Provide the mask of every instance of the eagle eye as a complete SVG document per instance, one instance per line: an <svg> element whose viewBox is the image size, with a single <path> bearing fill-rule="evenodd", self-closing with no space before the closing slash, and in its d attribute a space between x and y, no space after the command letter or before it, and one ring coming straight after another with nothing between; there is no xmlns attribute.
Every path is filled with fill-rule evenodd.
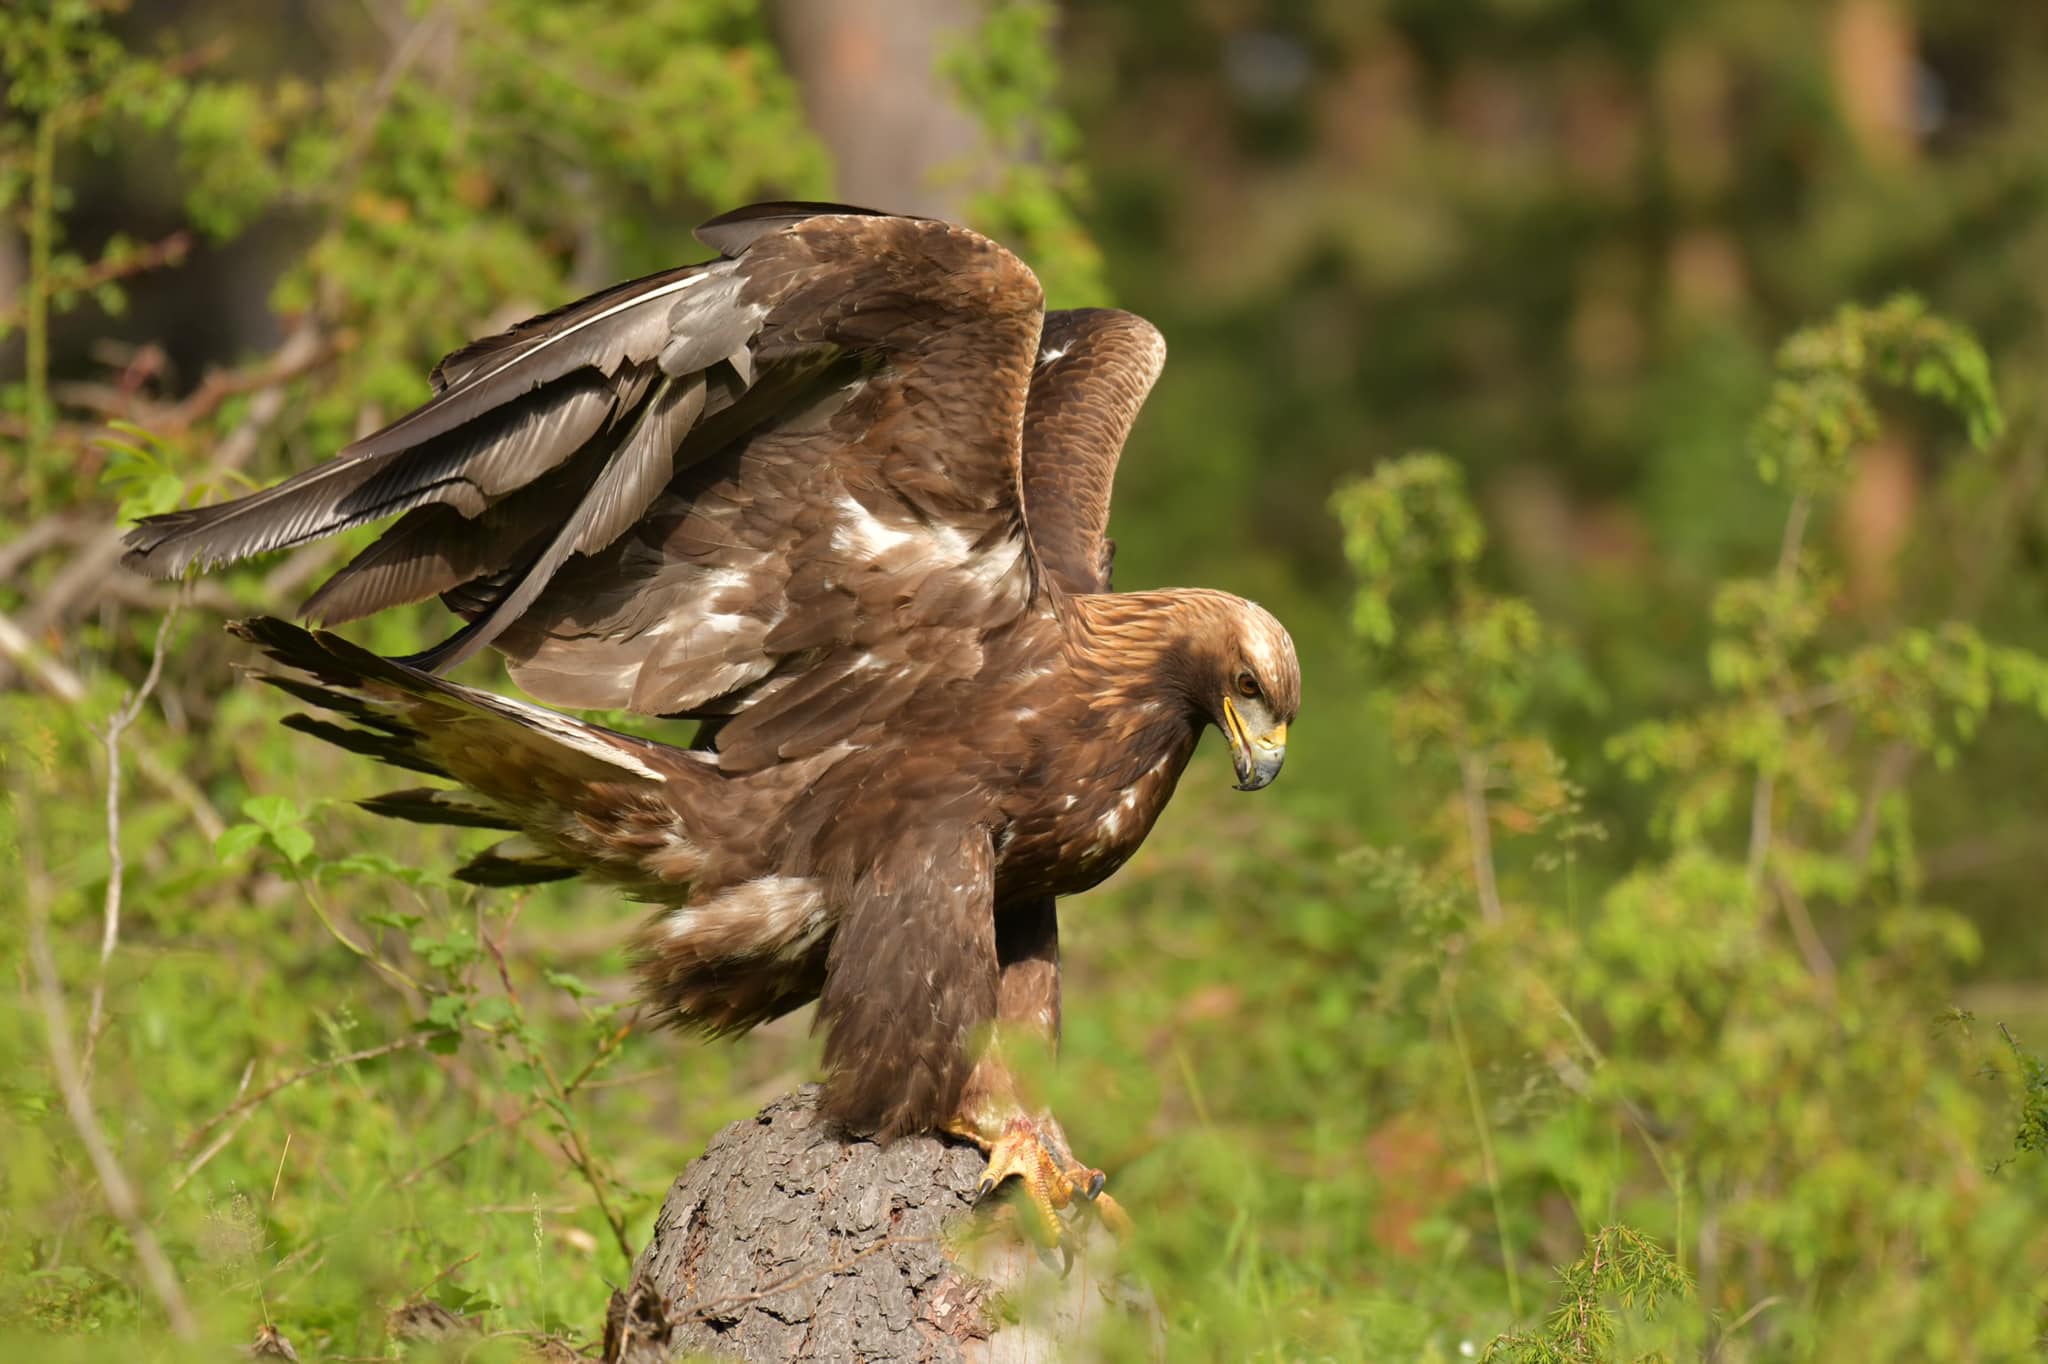
<svg viewBox="0 0 2048 1364"><path fill-rule="evenodd" d="M1235 681L1235 689L1238 695L1246 699L1257 699L1261 693L1260 688L1256 680L1250 672L1241 670L1238 674Z"/></svg>

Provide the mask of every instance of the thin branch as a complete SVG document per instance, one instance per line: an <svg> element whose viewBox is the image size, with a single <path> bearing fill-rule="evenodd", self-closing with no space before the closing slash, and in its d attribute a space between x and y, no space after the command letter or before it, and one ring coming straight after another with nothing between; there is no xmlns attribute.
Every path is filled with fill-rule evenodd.
<svg viewBox="0 0 2048 1364"><path fill-rule="evenodd" d="M94 1109L74 1050L60 982L47 937L47 907L40 884L31 884L28 900L29 953L34 970L52 1067L69 1118L93 1166L109 1211L123 1226L142 1266L146 1281L166 1313L172 1332L184 1341L196 1338L197 1328L176 1273L141 1210L135 1189L119 1164Z"/></svg>
<svg viewBox="0 0 2048 1364"><path fill-rule="evenodd" d="M408 1187L456 1158L486 1138L519 1125L549 1103L551 1098L544 1097L531 1101L521 1110L473 1133L448 1151L411 1171L397 1181L396 1188ZM637 1024L637 1014L602 1039L597 1050L562 1087L564 1097L575 1094L613 1053L621 1046Z"/></svg>
<svg viewBox="0 0 2048 1364"><path fill-rule="evenodd" d="M30 261L29 278L31 282L25 320L27 424L32 457L48 440L54 418L49 387L49 295L33 286L49 277L57 227L54 203L55 160L59 111L51 108L43 112L36 125L31 177L29 231Z"/></svg>
<svg viewBox="0 0 2048 1364"><path fill-rule="evenodd" d="M1918 755L1911 745L1896 739L1881 751L1873 766L1870 782L1864 796L1857 823L1844 849L1844 858L1859 870L1865 866L1874 848L1883 802L1902 786L1911 773Z"/></svg>
<svg viewBox="0 0 2048 1364"><path fill-rule="evenodd" d="M1469 747L1462 751L1460 758L1463 803L1465 809L1473 872L1482 921L1491 925L1502 922L1503 912L1497 886L1486 796L1487 767L1484 759Z"/></svg>
<svg viewBox="0 0 2048 1364"><path fill-rule="evenodd" d="M1512 1317L1519 1322L1523 1312L1518 1269L1507 1227L1504 1201L1489 1127L1468 1043L1457 1006L1450 972L1446 970L1440 977L1440 986L1464 1080L1464 1084L1481 1154L1483 1172L1489 1187L1507 1284Z"/></svg>
<svg viewBox="0 0 2048 1364"><path fill-rule="evenodd" d="M119 260L104 259L81 267L68 278L43 278L36 287L23 291L30 297L17 306L0 311L0 334L22 322L37 295L47 300L61 293L82 293L150 270L178 264L189 253L193 239L189 232L180 230Z"/></svg>
<svg viewBox="0 0 2048 1364"><path fill-rule="evenodd" d="M309 318L297 325L270 360L260 367L246 370L211 372L193 393L166 413L166 424L175 430L184 430L212 415L227 399L248 394L265 394L281 390L287 384L333 359L338 349L326 339L316 322ZM275 414L259 418L251 414L258 425L267 425ZM216 459L217 472L222 462Z"/></svg>
<svg viewBox="0 0 2048 1364"><path fill-rule="evenodd" d="M354 1052L311 1066L275 1081L253 1094L239 1100L207 1120L188 1137L182 1149L189 1152L212 1130L223 1122L259 1105L283 1090L330 1071L424 1045L448 1034L437 1032L411 1034L388 1043Z"/></svg>
<svg viewBox="0 0 2048 1364"><path fill-rule="evenodd" d="M136 720L160 681L169 631L179 611L175 603L161 618L154 641L150 665L142 683L114 713L103 734L107 765L105 804L109 872L103 903L102 934L99 957L90 999L81 1069L86 1083L90 1085L97 1046L105 1025L105 990L111 959L119 940L125 867L121 844L121 738Z"/></svg>
<svg viewBox="0 0 2048 1364"><path fill-rule="evenodd" d="M179 1193L197 1174L229 1145L253 1116L252 1110L245 1110L202 1151L191 1160L173 1183L169 1191L172 1196Z"/></svg>
<svg viewBox="0 0 2048 1364"><path fill-rule="evenodd" d="M419 1302L437 1285L466 1265L479 1258L481 1251L473 1252L451 1264L435 1275L406 1299L404 1305L410 1306Z"/></svg>
<svg viewBox="0 0 2048 1364"><path fill-rule="evenodd" d="M1836 973L1836 964L1817 931L1805 901L1788 877L1781 872L1774 876L1773 881L1794 939L1813 976L1831 989Z"/></svg>
<svg viewBox="0 0 2048 1364"><path fill-rule="evenodd" d="M1753 891L1762 889L1771 843L1776 774L1760 767L1753 793L1746 869L1748 882ZM1787 515L1773 576L1780 588L1788 585L1797 568L1798 558L1812 509L1812 495L1803 491L1794 498ZM1779 709L1790 713L1789 696L1780 696Z"/></svg>
<svg viewBox="0 0 2048 1364"><path fill-rule="evenodd" d="M5 657L45 691L61 701L74 704L86 698L88 690L83 680L63 663L40 650L25 631L5 614L0 612L0 657ZM166 763L152 748L135 749L135 760L140 771L155 785L185 808L207 839L216 841L225 830L226 823L204 794L180 771Z"/></svg>
<svg viewBox="0 0 2048 1364"><path fill-rule="evenodd" d="M18 574L44 552L78 534L85 524L81 516L58 514L41 518L13 539L0 546L0 581L15 582Z"/></svg>
<svg viewBox="0 0 2048 1364"><path fill-rule="evenodd" d="M265 434L284 412L289 381L333 355L316 322L309 317L295 327L269 363L259 370L209 379L187 400L163 414L137 413L154 431L184 431L236 393L254 393L242 421L214 445L214 457L202 477L210 482L238 468L254 456ZM80 601L95 600L117 567L123 548L122 528L110 525L59 573L36 604L27 621L29 634L36 635L66 618Z"/></svg>
<svg viewBox="0 0 2048 1364"><path fill-rule="evenodd" d="M550 1059L543 1050L529 1043L522 1046L529 1060L547 1080L563 1120L561 1146L564 1154L589 1186L629 1267L635 1258L623 1217L612 1208L604 1190L605 1176L583 1140L569 1111L570 1094L561 1083ZM503 987L514 1005L523 1008L500 943L479 927L479 935L493 958Z"/></svg>
<svg viewBox="0 0 2048 1364"><path fill-rule="evenodd" d="M228 1145L248 1117L247 1112L188 1165L171 1187L170 1194L175 1195L209 1162ZM253 1074L256 1062L253 1056L246 1064L238 1083L237 1099L246 1093Z"/></svg>

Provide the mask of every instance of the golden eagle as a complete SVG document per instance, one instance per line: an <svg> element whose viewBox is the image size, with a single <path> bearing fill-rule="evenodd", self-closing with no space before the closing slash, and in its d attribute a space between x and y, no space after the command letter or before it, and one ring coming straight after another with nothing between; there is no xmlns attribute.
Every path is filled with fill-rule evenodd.
<svg viewBox="0 0 2048 1364"><path fill-rule="evenodd" d="M513 833L460 873L486 885L588 875L659 906L637 940L645 993L668 1022L735 1033L817 999L831 1116L882 1136L944 1128L989 1149L984 1188L1019 1173L1043 1215L1101 1191L1102 1175L1075 1160L1051 1115L1029 1111L999 1053L1006 1029L1057 1039L1059 1002L1055 900L1096 885L1133 854L1166 803L1206 724L1223 731L1243 790L1274 779L1300 692L1289 635L1258 605L1215 591L1111 592L1108 494L1122 443L1165 358L1157 330L1118 310L1047 311L1032 270L1000 245L956 225L827 204L768 204L728 213L699 231L720 258L616 286L452 353L434 370L429 401L321 466L238 501L146 519L128 536L130 566L160 578L400 517L311 597L302 613L322 626L437 594L468 623L442 645L400 661L270 618L235 626L286 669L262 677L336 718L290 717L294 728L459 786L406 789L363 802L382 815ZM702 721L692 748L646 741L434 676L487 644L505 655L517 683L545 703Z"/></svg>

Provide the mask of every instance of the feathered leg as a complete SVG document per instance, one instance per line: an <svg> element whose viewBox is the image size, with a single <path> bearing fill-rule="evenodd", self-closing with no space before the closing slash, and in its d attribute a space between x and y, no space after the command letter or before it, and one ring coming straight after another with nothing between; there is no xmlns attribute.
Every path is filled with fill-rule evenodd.
<svg viewBox="0 0 2048 1364"><path fill-rule="evenodd" d="M1046 1110L1026 1104L1021 1085L1004 1056L1005 1041L1057 1047L1060 995L1055 901L1049 897L998 912L996 949L1000 968L997 1024L968 1078L959 1109L944 1130L988 1150L989 1160L977 1192L986 1197L1012 1175L1018 1177L1038 1217L1040 1232L1049 1244L1064 1240L1060 1213L1080 1199L1092 1204L1112 1230L1121 1236L1130 1224L1115 1200L1103 1192L1105 1175L1075 1158L1058 1121Z"/></svg>

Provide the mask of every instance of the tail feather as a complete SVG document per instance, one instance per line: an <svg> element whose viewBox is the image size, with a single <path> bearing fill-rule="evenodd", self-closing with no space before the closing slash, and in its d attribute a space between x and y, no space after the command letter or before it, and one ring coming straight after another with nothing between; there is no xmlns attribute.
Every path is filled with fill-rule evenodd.
<svg viewBox="0 0 2048 1364"><path fill-rule="evenodd" d="M374 813L424 823L495 829L518 835L484 852L456 874L479 885L524 885L591 873L653 899L672 899L686 891L698 862L679 813L687 792L669 784L711 779L712 767L680 749L603 729L546 709L446 681L323 632L317 634L269 617L232 624L231 631L259 645L280 668L252 674L324 713L288 715L284 725L385 764L456 782L465 789L409 788L361 801Z"/></svg>
<svg viewBox="0 0 2048 1364"><path fill-rule="evenodd" d="M539 884L572 878L580 874L578 869L561 861L527 839L515 838L502 841L485 850L454 872L456 880L483 887L508 887Z"/></svg>
<svg viewBox="0 0 2048 1364"><path fill-rule="evenodd" d="M449 777L451 773L418 752L415 743L417 736L408 733L392 734L340 725L303 714L293 714L280 721L285 727L323 740L347 751L374 758L389 765L437 777Z"/></svg>
<svg viewBox="0 0 2048 1364"><path fill-rule="evenodd" d="M378 815L424 824L516 831L519 826L501 811L461 790L426 787L416 787L386 793L356 801L360 807Z"/></svg>

